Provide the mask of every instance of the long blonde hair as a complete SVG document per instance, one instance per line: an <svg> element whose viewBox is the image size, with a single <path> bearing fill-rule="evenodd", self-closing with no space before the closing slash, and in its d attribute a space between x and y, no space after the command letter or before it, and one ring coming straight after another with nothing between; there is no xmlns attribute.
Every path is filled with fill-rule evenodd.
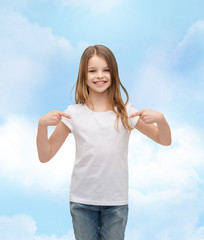
<svg viewBox="0 0 204 240"><path fill-rule="evenodd" d="M86 82L87 78L88 66L88 62L91 57L95 55L103 58L107 63L110 70L111 80L111 85L108 90L108 102L112 105L112 110L116 113L117 117L117 131L118 129L118 122L120 117L124 127L128 130L132 130L129 124L127 115L126 106L129 100L129 96L127 91L120 81L118 72L118 68L116 60L111 50L106 47L102 45L95 45L90 47L86 48L81 57L78 75L76 87L75 92L75 100L76 104L80 103L84 104L87 100L91 102L89 95L89 91L88 86ZM127 97L125 104L121 96L120 86L121 86ZM114 108L116 107L117 111Z"/></svg>

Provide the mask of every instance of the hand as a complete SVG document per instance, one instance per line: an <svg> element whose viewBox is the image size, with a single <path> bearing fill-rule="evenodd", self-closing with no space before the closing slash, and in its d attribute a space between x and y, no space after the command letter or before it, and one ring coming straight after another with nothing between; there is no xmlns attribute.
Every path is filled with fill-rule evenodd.
<svg viewBox="0 0 204 240"><path fill-rule="evenodd" d="M159 112L152 110L148 109L144 109L142 110L130 115L129 117L131 118L136 116L140 116L140 118L144 123L148 124L157 123L162 119L163 115L161 112Z"/></svg>
<svg viewBox="0 0 204 240"><path fill-rule="evenodd" d="M71 116L63 112L61 112L57 110L54 110L46 114L40 118L39 123L40 125L49 126L55 126L61 121L62 117L62 116L67 118L71 118Z"/></svg>

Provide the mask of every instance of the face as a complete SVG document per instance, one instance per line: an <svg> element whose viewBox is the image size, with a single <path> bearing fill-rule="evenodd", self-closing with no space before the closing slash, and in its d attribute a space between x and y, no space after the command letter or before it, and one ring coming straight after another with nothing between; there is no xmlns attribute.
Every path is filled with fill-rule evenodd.
<svg viewBox="0 0 204 240"><path fill-rule="evenodd" d="M111 79L110 70L106 61L102 58L96 55L92 57L91 57L88 62L88 69L87 80L86 82L89 88L89 92L102 93L104 93L111 85Z"/></svg>

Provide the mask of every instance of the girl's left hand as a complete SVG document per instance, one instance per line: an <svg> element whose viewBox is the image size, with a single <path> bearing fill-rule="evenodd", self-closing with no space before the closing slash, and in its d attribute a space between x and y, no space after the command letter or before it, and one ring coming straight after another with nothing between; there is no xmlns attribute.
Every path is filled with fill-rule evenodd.
<svg viewBox="0 0 204 240"><path fill-rule="evenodd" d="M148 109L144 109L142 110L128 116L131 118L136 116L140 116L140 118L144 123L148 124L157 123L163 118L163 114L160 112L159 112L152 110Z"/></svg>

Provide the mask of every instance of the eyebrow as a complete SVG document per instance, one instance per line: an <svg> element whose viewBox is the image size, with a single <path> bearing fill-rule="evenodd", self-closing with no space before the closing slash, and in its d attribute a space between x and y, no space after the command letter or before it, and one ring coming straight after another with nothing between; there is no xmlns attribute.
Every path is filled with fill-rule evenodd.
<svg viewBox="0 0 204 240"><path fill-rule="evenodd" d="M88 68L88 69L93 68L98 68L96 67L91 66L89 67ZM102 69L106 69L110 67L107 67L109 66L105 67Z"/></svg>

